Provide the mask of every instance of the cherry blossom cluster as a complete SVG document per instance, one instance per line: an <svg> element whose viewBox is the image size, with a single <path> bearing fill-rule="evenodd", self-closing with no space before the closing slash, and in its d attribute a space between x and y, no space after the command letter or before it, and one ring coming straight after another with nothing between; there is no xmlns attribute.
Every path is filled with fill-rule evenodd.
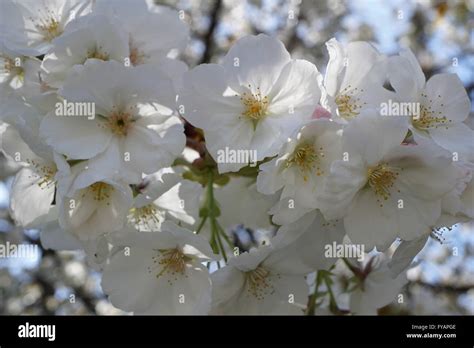
<svg viewBox="0 0 474 348"><path fill-rule="evenodd" d="M427 80L413 53L407 49L394 56L384 56L368 42L339 43L335 38L326 43L329 59L323 76L311 61L292 58L280 40L263 34L239 38L219 62L190 68L178 59L190 40L184 13L141 0L4 0L0 2L0 136L2 153L21 166L12 183L10 202L11 216L20 227L40 230L42 247L57 250L83 250L90 266L102 273L102 289L116 308L139 314L371 314L395 300L408 280L405 274L430 237L436 238L442 229L474 219L474 133L465 123L472 105L457 74L442 73ZM342 287L334 282L337 274L346 274L350 282Z"/></svg>

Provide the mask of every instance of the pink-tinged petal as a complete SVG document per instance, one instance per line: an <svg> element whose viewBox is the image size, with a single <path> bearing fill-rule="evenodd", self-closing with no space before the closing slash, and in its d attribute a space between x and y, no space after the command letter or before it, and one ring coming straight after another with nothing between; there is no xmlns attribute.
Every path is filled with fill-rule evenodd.
<svg viewBox="0 0 474 348"><path fill-rule="evenodd" d="M327 119L331 118L332 114L328 110L321 106L317 106L314 111L311 118L314 119Z"/></svg>

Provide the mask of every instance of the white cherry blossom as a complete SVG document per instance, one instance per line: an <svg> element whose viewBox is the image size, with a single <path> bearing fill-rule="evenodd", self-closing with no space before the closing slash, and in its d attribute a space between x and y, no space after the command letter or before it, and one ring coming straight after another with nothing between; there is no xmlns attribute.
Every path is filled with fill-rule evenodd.
<svg viewBox="0 0 474 348"><path fill-rule="evenodd" d="M359 115L364 109L371 108L379 108L381 102L386 101L389 95L387 91L382 88L385 80L385 71L386 57L380 54L370 43L359 41L351 42L344 46L334 38L325 43L329 54L329 59L324 80L324 87L321 102L321 104L333 114L336 121L342 123L346 123Z"/></svg>
<svg viewBox="0 0 474 348"><path fill-rule="evenodd" d="M88 172L88 162L86 161L69 167L67 164L57 175L59 181L58 186L59 195L56 203L59 207L59 222L61 227L68 231L81 240L88 240L95 239L106 234L120 230L125 224L127 215L132 205L132 192L129 186L115 178L80 175Z"/></svg>
<svg viewBox="0 0 474 348"><path fill-rule="evenodd" d="M419 142L429 139L445 149L457 154L458 158L472 161L474 150L474 131L463 123L468 117L470 109L470 100L457 74L447 73L434 75L427 81L416 58L410 50L403 50L400 55L389 58L388 73L391 85L396 91L395 97L398 102L413 103L419 103L419 114L407 118L409 122L409 128L413 134L415 142Z"/></svg>
<svg viewBox="0 0 474 348"><path fill-rule="evenodd" d="M7 48L4 43L0 40L0 92L2 103L4 98L6 103L11 96L24 97L28 97L36 95L42 92L39 75L41 61L33 57L28 57L17 53Z"/></svg>
<svg viewBox="0 0 474 348"><path fill-rule="evenodd" d="M119 23L112 18L102 15L89 15L77 19L74 23L73 28L69 28L63 35L53 41L51 48L44 58L41 65L42 71L42 77L45 83L52 87L57 88L61 87L64 81L75 65L83 65L88 59L95 59L105 61L113 60L122 64L126 63L125 59L129 56L128 36Z"/></svg>
<svg viewBox="0 0 474 348"><path fill-rule="evenodd" d="M307 301L308 287L304 278L305 270L289 269L287 255L284 251L280 253L272 246L268 245L253 249L230 259L226 266L211 274L213 286L213 314L249 315L264 314L302 314L302 309L297 305Z"/></svg>
<svg viewBox="0 0 474 348"><path fill-rule="evenodd" d="M241 37L217 63L188 67L179 57L192 62L188 53L199 48L186 25L195 5L178 4L179 12L147 0L0 0L0 149L9 167L2 180L18 169L11 181L9 214L18 229L39 229L42 248L83 254L88 267L102 273L102 289L114 307L137 315L284 315L373 314L402 295L408 269L420 262L418 256L430 238L442 240L442 229L458 230L452 226L474 220L474 132L467 124L471 101L456 74L437 74L427 81L412 51L406 50L387 58L370 43L360 41L345 43L332 39L326 43L329 57L324 79L311 61L293 58L280 40L263 34ZM417 107L404 115L386 107L407 111L406 104ZM218 37L227 30L217 26Z"/></svg>
<svg viewBox="0 0 474 348"><path fill-rule="evenodd" d="M91 103L95 106L95 115L89 116L75 115L67 117L50 112L42 121L40 129L41 134L52 148L71 159L89 159L89 173L100 173L108 176L119 175L128 183L139 183L143 173L150 174L171 164L182 151L185 143L182 123L173 113L175 98L172 83L168 78L150 66L130 67L128 68L117 62L105 62L90 60L83 66L78 67L79 73L64 84L58 94L68 102ZM154 150L157 146L159 151Z"/></svg>
<svg viewBox="0 0 474 348"><path fill-rule="evenodd" d="M179 224L184 224L191 228L196 223L199 213L199 200L203 190L200 184L182 179L181 175L177 173L171 168L166 168L153 175L150 175L144 178L142 183L138 184L137 187L140 193L134 198L133 207L129 215L129 223L133 224L138 231L160 231L163 221L171 220Z"/></svg>
<svg viewBox="0 0 474 348"><path fill-rule="evenodd" d="M320 98L320 74L314 65L305 60L292 60L282 43L274 38L261 34L257 36L250 36L240 39L227 54L221 64L208 64L199 66L186 73L184 80L184 87L179 96L179 102L184 108L183 116L195 126L204 129L206 136L206 146L213 157L217 160L219 151L223 151L227 147L234 151L256 151L255 161L259 161L267 157L275 155L288 136L310 118ZM219 172L236 171L250 163L249 159L235 163L218 163Z"/></svg>
<svg viewBox="0 0 474 348"><path fill-rule="evenodd" d="M313 121L305 126L283 146L277 157L260 166L260 172L257 178L257 189L264 194L273 194L281 189L280 200L272 209L273 221L278 224L289 223L311 210L318 208L318 197L324 186L324 180L329 175L331 163L335 160L341 158L341 139L342 131L339 125L328 120L323 119Z"/></svg>
<svg viewBox="0 0 474 348"><path fill-rule="evenodd" d="M352 121L350 126L343 133L343 158L334 162L323 193L320 197L320 208L326 219L343 218L346 231L352 242L365 245L369 250L375 246L380 250L384 250L398 237L407 240L412 240L426 233L441 215L441 199L454 188L461 175L457 167L453 165L451 156L435 145L401 145L407 131L403 123L396 120L390 120L370 112Z"/></svg>
<svg viewBox="0 0 474 348"><path fill-rule="evenodd" d="M102 281L102 287L112 303L120 309L137 314L172 315L173 314L206 314L210 311L211 299L211 283L208 270L202 263L213 254L206 240L170 222L165 222L162 227L162 231L158 233L152 232L138 234L133 244L115 252L110 258L104 269Z"/></svg>
<svg viewBox="0 0 474 348"><path fill-rule="evenodd" d="M9 48L22 54L33 56L38 56L46 53L51 47L51 42L62 34L68 24L76 18L88 14L91 10L92 0L6 0L0 2L0 11L2 14L0 26L1 37Z"/></svg>
<svg viewBox="0 0 474 348"><path fill-rule="evenodd" d="M395 277L391 273L388 265L389 261L384 254L379 254L370 258L365 262L364 267L365 273L360 281L360 285L350 293L350 308L352 313L360 315L373 315L377 314L377 309L385 306L397 299L397 295L401 294L402 289L408 282L406 274L407 267Z"/></svg>
<svg viewBox="0 0 474 348"><path fill-rule="evenodd" d="M12 184L12 190L10 200L10 209L12 217L17 224L23 227L30 228L40 223L41 219L47 215L50 209L55 196L55 187L57 167L54 161L52 151L50 157L44 159L33 152L22 139L18 131L11 126L8 126L2 136L0 144L4 154L16 162L22 164L23 168L17 173Z"/></svg>
<svg viewBox="0 0 474 348"><path fill-rule="evenodd" d="M183 50L188 41L189 33L188 28L180 18L178 12L164 6L149 6L145 0L123 0L114 3L114 6L110 6L110 2L106 0L97 0L94 6L94 13L104 14L116 18L121 21L123 30L127 33L130 53L130 63L134 66L149 63L160 63L167 57L171 50Z"/></svg>

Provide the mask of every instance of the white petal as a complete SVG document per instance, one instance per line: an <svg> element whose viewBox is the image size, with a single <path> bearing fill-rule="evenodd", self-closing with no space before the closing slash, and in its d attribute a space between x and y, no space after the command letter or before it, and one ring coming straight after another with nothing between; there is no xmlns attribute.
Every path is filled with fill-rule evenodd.
<svg viewBox="0 0 474 348"><path fill-rule="evenodd" d="M129 154L129 161L125 161L123 166L130 172L140 174L141 179L141 173L151 174L164 167L168 167L182 151L185 145L184 128L177 118L170 118L167 122L161 125L150 125L145 128L138 122L129 133L123 143L123 151ZM160 151L155 151L157 147Z"/></svg>
<svg viewBox="0 0 474 348"><path fill-rule="evenodd" d="M429 79L426 85L425 92L427 96L423 101L423 103L427 103L435 113L434 117L444 117L455 122L462 122L468 117L470 109L470 101L466 91L459 77L455 74L439 74L435 75Z"/></svg>
<svg viewBox="0 0 474 348"><path fill-rule="evenodd" d="M385 77L384 67L382 64L384 58L369 42L357 41L348 44L346 48L346 56L347 60L342 63L346 65L346 67L344 75L340 85L340 89L343 90L346 88L350 89L350 87L360 86L367 83L367 81L382 85Z"/></svg>
<svg viewBox="0 0 474 348"><path fill-rule="evenodd" d="M276 250L265 262L265 264L271 264L273 269L286 274L307 274L313 271L318 270L327 269L334 264L337 259L327 258L325 254L326 246L331 245L334 241L338 244L342 243L345 232L342 221L337 221L328 222L324 219L319 211L314 211L307 214L297 221L289 225L283 226L279 229L276 236L272 241Z"/></svg>
<svg viewBox="0 0 474 348"><path fill-rule="evenodd" d="M326 219L330 220L342 217L346 214L352 203L357 193L367 182L367 170L362 160L353 155L348 161L335 161L331 167L331 173L325 183L325 187L319 198L319 206L321 211Z"/></svg>
<svg viewBox="0 0 474 348"><path fill-rule="evenodd" d="M235 43L224 58L223 65L227 72L231 73L232 84L232 88L251 85L254 89L259 88L263 95L268 95L279 76L283 68L290 60L290 56L282 42L275 38L262 34L255 36L246 36Z"/></svg>
<svg viewBox="0 0 474 348"><path fill-rule="evenodd" d="M334 38L333 38L326 42L326 46L329 55L329 59L324 80L325 85L327 93L331 96L336 96L343 78L344 65L345 51L343 46Z"/></svg>
<svg viewBox="0 0 474 348"><path fill-rule="evenodd" d="M397 276L411 264L413 260L416 256L423 248L428 240L429 234L427 234L420 237L410 241L403 241L399 244L388 265L392 274L393 279Z"/></svg>
<svg viewBox="0 0 474 348"><path fill-rule="evenodd" d="M183 81L184 89L180 91L179 96L178 103L184 106L183 116L192 124L197 127L207 130L211 130L217 126L222 127L230 123L234 123L242 111L240 99L236 96L236 92L230 93L227 78L227 74L222 66L215 64L204 64L196 67L184 74Z"/></svg>
<svg viewBox="0 0 474 348"><path fill-rule="evenodd" d="M400 56L390 57L387 66L389 79L392 86L403 101L417 101L418 97L425 85L425 77L417 60L411 50L405 50L400 53Z"/></svg>
<svg viewBox="0 0 474 348"><path fill-rule="evenodd" d="M356 197L348 213L344 218L344 227L351 241L355 244L361 244L365 246L366 250L371 250L375 245L380 250L384 250L395 240L398 231L397 224L397 213L395 203L388 201L384 202L384 208L381 208L376 196L371 190L367 189L361 191Z"/></svg>
<svg viewBox="0 0 474 348"><path fill-rule="evenodd" d="M7 155L11 159L22 164L26 164L27 160L37 159L38 157L21 138L17 130L13 127L7 125L3 133L2 134L0 146L6 156Z"/></svg>
<svg viewBox="0 0 474 348"><path fill-rule="evenodd" d="M86 117L76 117L56 116L52 113L45 117L41 123L40 130L41 135L45 138L46 142L58 152L64 154L73 159L88 159L93 157L105 150L112 137L112 133L101 127L98 119L90 120Z"/></svg>
<svg viewBox="0 0 474 348"><path fill-rule="evenodd" d="M82 248L82 244L71 234L66 231L60 227L57 221L54 221L49 223L42 227L40 235L41 242L42 246L46 249L59 250L77 250Z"/></svg>
<svg viewBox="0 0 474 348"><path fill-rule="evenodd" d="M282 198L273 206L269 212L270 215L273 215L272 220L275 224L280 225L284 225L292 223L304 216L307 213L313 210L313 208L307 208L299 206L297 201L293 198L289 197L290 198Z"/></svg>
<svg viewBox="0 0 474 348"><path fill-rule="evenodd" d="M51 184L42 184L43 179L35 172L30 168L26 167L18 172L12 185L10 204L13 219L20 225L26 227L39 218L46 215L50 209L54 197L55 187Z"/></svg>
<svg viewBox="0 0 474 348"><path fill-rule="evenodd" d="M354 119L344 131L343 138L343 151L347 152L350 160L352 155L361 155L369 166L377 163L394 148L401 144L405 137L408 130L408 123L402 119L394 117L390 118L381 116L371 110L369 110Z"/></svg>
<svg viewBox="0 0 474 348"><path fill-rule="evenodd" d="M226 314L231 313L234 303L238 298L245 284L245 274L235 267L230 266L226 266L210 274L213 286L212 289L212 299L213 313L218 314Z"/></svg>
<svg viewBox="0 0 474 348"><path fill-rule="evenodd" d="M285 182L284 178L279 172L280 164L277 158L275 158L268 162L263 164L259 166L260 171L257 177L257 187L258 191L264 194L272 194L278 191L284 186Z"/></svg>
<svg viewBox="0 0 474 348"><path fill-rule="evenodd" d="M159 197L154 203L161 208L166 209L171 216L188 224L194 224L199 214L199 199L202 192L202 188L201 185L185 180L177 184L168 191Z"/></svg>
<svg viewBox="0 0 474 348"><path fill-rule="evenodd" d="M247 227L255 229L261 228L266 229L271 228L270 220L268 212L272 206L276 203L277 197L263 195L257 192L255 183L253 183L251 178L232 178L228 184L221 188L215 189L215 196L221 207L221 215L218 220L224 228L230 228L243 223Z"/></svg>
<svg viewBox="0 0 474 348"><path fill-rule="evenodd" d="M457 154L458 159L473 162L474 160L474 131L465 124L463 123L458 123L446 128L442 127L430 129L429 134L436 143L445 149Z"/></svg>
<svg viewBox="0 0 474 348"><path fill-rule="evenodd" d="M265 245L267 246L262 246L257 249L251 249L250 251L242 253L237 256L229 259L228 265L235 267L241 271L246 272L254 270L270 255L273 250L271 246Z"/></svg>
<svg viewBox="0 0 474 348"><path fill-rule="evenodd" d="M53 87L59 88L67 77L74 65L82 65L93 54L106 56L107 60L115 60L123 64L125 58L129 56L128 41L128 36L119 25L110 18L102 15L96 15L80 17L75 22L76 28L63 34L54 41L52 50L45 56L42 62L42 68L44 72L44 81L49 85Z"/></svg>
<svg viewBox="0 0 474 348"><path fill-rule="evenodd" d="M439 199L452 190L455 186L457 181L463 177L463 171L454 165L448 154L435 146L426 144L422 144L415 146L408 146L404 145L400 146L391 153L386 158L390 165L399 168L403 168L397 179L397 185L402 192L406 192L411 195L426 200L434 200Z"/></svg>
<svg viewBox="0 0 474 348"><path fill-rule="evenodd" d="M321 96L320 85L321 76L314 64L304 60L291 60L283 69L270 94L271 103L268 111L275 114L280 114L284 115L298 113L299 109L308 106L313 110L318 103ZM311 115L304 115L304 119L308 120Z"/></svg>
<svg viewBox="0 0 474 348"><path fill-rule="evenodd" d="M109 299L113 305L126 311L141 313L146 312L150 307L150 303L155 296L159 296L156 290L158 283L154 274L147 272L147 264L143 263L147 259L149 264L155 252L150 249L135 249L130 249L130 254L128 257L123 250L117 251L112 257L109 264L106 265L104 269L101 283L103 291L108 295Z"/></svg>

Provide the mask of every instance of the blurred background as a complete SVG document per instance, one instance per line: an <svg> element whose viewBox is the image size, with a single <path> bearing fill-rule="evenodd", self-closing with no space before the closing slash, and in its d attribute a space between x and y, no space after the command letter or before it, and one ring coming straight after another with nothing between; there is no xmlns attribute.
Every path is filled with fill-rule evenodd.
<svg viewBox="0 0 474 348"><path fill-rule="evenodd" d="M304 58L316 64L323 74L328 58L324 43L333 37L344 43L356 40L371 41L384 55L396 54L401 47L410 47L417 57L427 77L440 72L455 72L463 81L472 103L474 92L474 0L433 1L391 0L292 0L171 0L153 2L162 5L166 5L181 11L191 29L192 40L181 58L191 67L199 63L218 62L235 40L249 34L265 33L279 37L295 58ZM13 224L8 211L10 185L18 168L0 155L0 244L38 244L38 254L28 258L0 258L0 314L87 314L121 314L105 299L100 286L100 275L85 263L84 255L79 252L57 252L42 249L38 241L38 230L24 231ZM409 272L410 282L404 290L404 302L392 304L380 310L379 314L474 314L474 223L458 225L442 233L441 241L431 240L419 256L420 264ZM474 116L471 110L470 125L474 129Z"/></svg>

